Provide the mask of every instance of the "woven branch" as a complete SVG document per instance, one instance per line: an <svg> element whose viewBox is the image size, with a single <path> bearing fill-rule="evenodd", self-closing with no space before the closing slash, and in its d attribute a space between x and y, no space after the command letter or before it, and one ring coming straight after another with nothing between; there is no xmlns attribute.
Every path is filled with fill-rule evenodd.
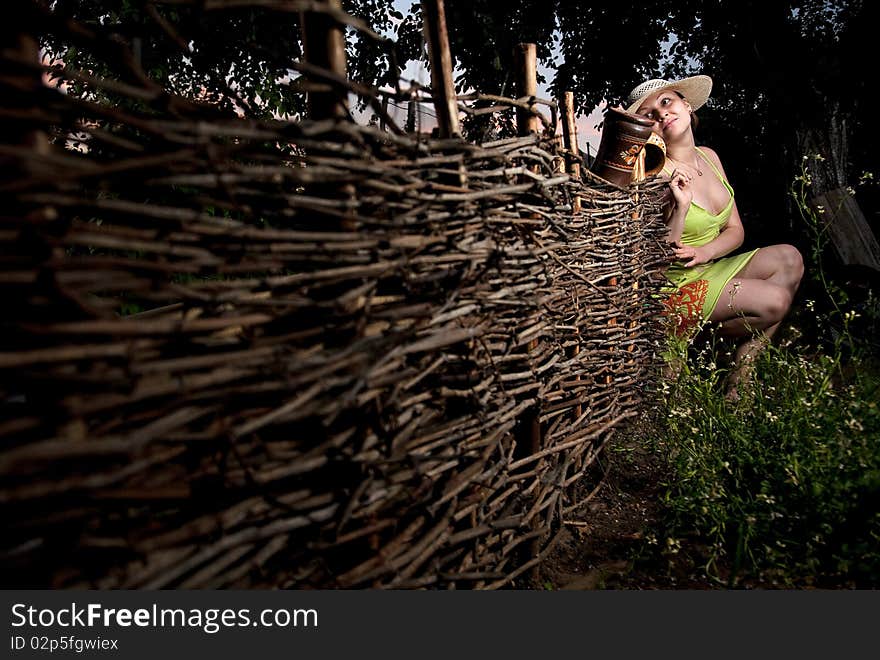
<svg viewBox="0 0 880 660"><path fill-rule="evenodd" d="M0 92L22 113L6 115L13 127L1 149L7 221L1 233L0 285L6 301L0 357L0 497L4 528L0 548L6 586L129 588L191 587L496 588L512 586L548 553L566 516L577 506L577 486L616 427L636 413L658 359L661 268L669 261L660 203L662 184L651 180L623 190L589 177L576 181L555 168L564 154L552 137L505 138L481 145L395 134L343 121L262 122L222 117L185 99L158 100L153 86L76 77L131 101L124 109L17 82L42 72L6 50L3 66L16 73L0 80ZM278 3L210 2L210 10ZM541 427L540 447L529 447L529 427ZM75 130L84 149L69 149L68 135ZM518 108L523 100L492 100ZM48 148L32 147L41 134Z"/></svg>

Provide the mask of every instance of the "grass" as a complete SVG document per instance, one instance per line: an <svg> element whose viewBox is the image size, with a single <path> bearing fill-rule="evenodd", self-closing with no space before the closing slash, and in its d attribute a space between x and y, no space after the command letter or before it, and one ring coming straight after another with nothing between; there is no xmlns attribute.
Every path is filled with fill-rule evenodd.
<svg viewBox="0 0 880 660"><path fill-rule="evenodd" d="M691 346L678 356L684 364L676 380L663 385L664 427L655 440L669 464L664 488L665 517L651 541L672 567L686 550L691 561L697 556L702 574L722 586L874 588L880 586L880 362L871 334L880 324L880 305L872 292L856 307L851 297L827 275L822 259L827 242L827 228L821 209L813 210L807 202L810 183L806 174L796 180L791 193L814 239L810 269L825 300L807 302L789 322L784 340L759 355L748 396L733 404L723 397L724 368L718 362L734 347L719 340L701 348Z"/></svg>
<svg viewBox="0 0 880 660"><path fill-rule="evenodd" d="M664 499L667 514L663 534L668 551L695 540L704 550L706 575L732 586L741 578L786 586L802 584L877 586L880 580L880 408L877 403L880 383L877 373L849 364L845 369L834 356L819 354L806 357L788 348L770 347L758 360L752 395L733 405L723 398L719 371L705 355L691 361L667 394L667 420L662 439L670 468Z"/></svg>

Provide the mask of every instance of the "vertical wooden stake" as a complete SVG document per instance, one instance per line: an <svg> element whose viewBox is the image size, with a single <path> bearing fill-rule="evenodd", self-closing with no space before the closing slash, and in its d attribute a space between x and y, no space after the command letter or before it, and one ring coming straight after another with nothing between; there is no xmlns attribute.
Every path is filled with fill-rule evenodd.
<svg viewBox="0 0 880 660"><path fill-rule="evenodd" d="M523 97L535 97L537 93L536 70L536 44L518 44L514 52L518 77L518 96ZM539 400L533 407L525 411L519 421L521 428L516 442L523 445L524 454L533 454L541 450L543 436L540 421L541 404ZM517 128L521 136L539 132L539 120L534 114L517 108ZM531 557L536 557L540 552L540 537L536 537L529 544L528 550ZM529 353L535 352L539 346L538 340L531 340L526 347ZM530 572L531 580L536 581L538 576L537 564ZM533 530L539 526L537 515L532 521Z"/></svg>
<svg viewBox="0 0 880 660"><path fill-rule="evenodd" d="M3 107L13 111L0 125L0 141L4 144L28 146L33 151L42 155L49 154L50 146L47 134L41 129L43 123L38 119L39 113L33 114L35 101L43 86L42 75L38 67L40 63L40 51L38 41L34 35L40 32L40 18L35 8L22 7L26 12L16 21L6 21L0 30L3 46L7 53L19 60L21 64L7 60L3 61L0 73L0 87L2 91ZM17 161L13 168L31 170L31 165ZM0 162L12 162L8 156L2 156Z"/></svg>
<svg viewBox="0 0 880 660"><path fill-rule="evenodd" d="M646 177L646 168L645 164L646 154L644 147L639 153L634 168L632 182L638 182L643 181ZM636 191L633 196L636 207L631 216L633 223L641 222L642 217L642 209L640 203L640 195ZM626 326L630 330L635 330L637 323L633 321ZM633 352L635 347L634 344L630 344L627 349L628 352ZM638 291L638 280L632 286L633 291ZM637 262L634 256L630 263L633 265ZM629 364L634 361L631 359L626 362ZM637 272L633 268L632 272Z"/></svg>
<svg viewBox="0 0 880 660"><path fill-rule="evenodd" d="M532 43L522 43L515 46L515 58L518 77L518 97L536 97L537 91L536 45ZM525 110L517 109L517 123L519 134L524 135L531 133L538 133L540 124L538 117L534 114Z"/></svg>
<svg viewBox="0 0 880 660"><path fill-rule="evenodd" d="M387 97L382 99L382 116L380 117L379 126L380 130L387 130L386 118L388 115L388 108L389 102Z"/></svg>
<svg viewBox="0 0 880 660"><path fill-rule="evenodd" d="M519 76L518 89L520 97L535 97L537 93L536 70L536 44L525 43L516 45L515 56ZM539 421L540 415L539 404L534 409L527 412L523 417L522 423L529 430L528 447L530 452L534 453L540 450L542 441L542 434ZM530 133L538 133L539 120L534 114L517 108L517 122L518 132L524 136ZM528 352L534 352L538 346L538 340L533 340L528 343Z"/></svg>
<svg viewBox="0 0 880 660"><path fill-rule="evenodd" d="M563 148L573 155L569 164L569 172L576 181L581 181L581 164L580 164L573 91L565 91L562 99L563 127ZM581 211L581 196L575 195L572 204L572 211L575 215ZM579 419L583 413L583 404L577 404L574 410L574 419ZM570 352L570 356L577 356L580 352L580 345L576 344ZM574 329L575 339L580 339L579 329ZM579 374L576 378L576 384L582 380Z"/></svg>
<svg viewBox="0 0 880 660"><path fill-rule="evenodd" d="M580 152L578 148L577 135L577 124L574 119L575 114L574 109L574 92L565 92L562 97L562 132L563 144L567 150L574 154L574 158L571 163L571 177L579 181L581 180L581 171ZM581 198L575 194L572 210L577 214L581 209Z"/></svg>
<svg viewBox="0 0 880 660"><path fill-rule="evenodd" d="M325 13L307 11L301 13L301 30L304 48L304 58L310 64L327 70L344 78L347 74L344 33L343 27ZM320 89L308 92L309 115L313 119L342 118L348 116L347 92L326 84L322 81L312 81L312 85L318 85ZM342 10L341 0L315 0L315 4L333 10Z"/></svg>
<svg viewBox="0 0 880 660"><path fill-rule="evenodd" d="M556 147L555 151L557 155L553 157L554 172L559 173L564 173L568 172L569 168L564 155L558 155L564 148L564 137L560 135L556 135L554 138L554 143Z"/></svg>
<svg viewBox="0 0 880 660"><path fill-rule="evenodd" d="M416 101L412 99L408 101L407 108L407 117L404 128L407 133L414 133L416 129L416 116L417 114Z"/></svg>
<svg viewBox="0 0 880 660"><path fill-rule="evenodd" d="M578 154L578 143L577 130L575 118L574 97L573 92L565 91L563 97L562 105L563 115L563 129L564 147L577 156ZM580 170L580 164L579 160L574 160L572 164L572 174L579 178Z"/></svg>
<svg viewBox="0 0 880 660"><path fill-rule="evenodd" d="M433 96L438 120L439 138L447 138L461 135L457 103L452 73L452 58L450 49L445 15L444 0L421 0L424 28L431 66Z"/></svg>
<svg viewBox="0 0 880 660"><path fill-rule="evenodd" d="M563 130L564 148L575 155L570 166L570 172L573 178L579 181L581 177L581 166L579 158L579 152L577 130L575 118L575 113L573 92L566 91L563 96L563 101L562 105L563 113ZM576 195L573 201L573 212L578 213L581 209L581 201L580 197Z"/></svg>
<svg viewBox="0 0 880 660"><path fill-rule="evenodd" d="M343 26L326 13L319 11L303 11L300 16L305 61L312 65L326 70L340 78L347 79L347 72L344 30ZM347 89L327 83L319 79L313 79L309 82L316 88L308 92L308 108L310 118L314 120L334 119L341 120L349 116ZM356 187L350 183L342 183L334 192L349 203L346 215L340 222L340 227L348 232L357 229L356 211L358 204ZM333 11L342 11L342 0L315 0L314 6Z"/></svg>
<svg viewBox="0 0 880 660"><path fill-rule="evenodd" d="M0 29L0 35L7 57L0 60L0 97L4 108L13 111L0 124L0 144L25 148L15 149L0 156L0 181L23 180L44 175L41 171L43 164L30 158L23 158L18 154L27 153L47 156L51 150L48 134L43 130L45 123L35 105L43 87L42 74L40 68L40 50L36 34L41 32L41 18L36 9L25 6L23 16L17 21L6 21ZM53 207L35 206L35 212L42 217L54 216L56 212ZM4 196L4 207L9 213L9 204Z"/></svg>

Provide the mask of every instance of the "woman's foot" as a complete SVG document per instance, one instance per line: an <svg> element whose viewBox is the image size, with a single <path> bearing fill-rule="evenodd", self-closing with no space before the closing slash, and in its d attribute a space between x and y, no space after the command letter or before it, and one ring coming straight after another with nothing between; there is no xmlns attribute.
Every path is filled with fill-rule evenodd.
<svg viewBox="0 0 880 660"><path fill-rule="evenodd" d="M752 391L750 386L747 384L740 383L736 384L728 384L725 391L724 397L726 402L734 406L740 405L744 398L748 398L748 393Z"/></svg>
<svg viewBox="0 0 880 660"><path fill-rule="evenodd" d="M754 391L755 385L754 377L755 367L755 360L758 352L753 349L740 357L735 362L733 367L726 378L725 389L725 399L732 404L739 404L744 397L751 397ZM766 346L766 341L762 341L759 345Z"/></svg>

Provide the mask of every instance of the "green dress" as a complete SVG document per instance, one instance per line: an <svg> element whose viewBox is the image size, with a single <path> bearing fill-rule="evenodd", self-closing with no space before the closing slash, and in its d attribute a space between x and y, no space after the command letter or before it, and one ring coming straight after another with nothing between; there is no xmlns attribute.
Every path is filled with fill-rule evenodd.
<svg viewBox="0 0 880 660"><path fill-rule="evenodd" d="M681 336L690 334L710 316L716 305L724 288L737 273L744 268L758 250L721 258L691 267L685 267L676 263L668 267L665 276L674 286L667 289L668 298L664 301L675 334ZM708 163L731 196L727 204L718 214L712 214L692 201L685 218L681 241L682 245L700 247L716 239L732 214L734 199L734 190L711 161L700 149L696 148L701 157Z"/></svg>

